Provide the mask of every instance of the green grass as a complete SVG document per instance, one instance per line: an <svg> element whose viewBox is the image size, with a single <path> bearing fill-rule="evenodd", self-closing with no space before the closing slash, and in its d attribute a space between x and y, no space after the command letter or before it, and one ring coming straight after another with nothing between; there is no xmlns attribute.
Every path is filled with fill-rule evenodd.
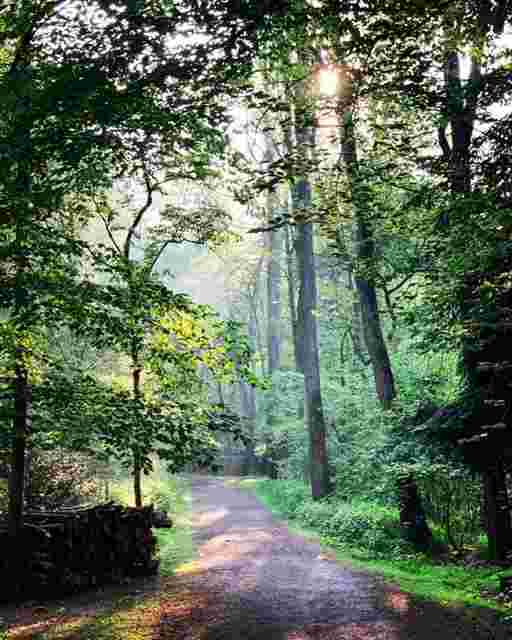
<svg viewBox="0 0 512 640"><path fill-rule="evenodd" d="M192 559L194 555L191 530L188 517L190 498L186 481L161 471L160 471L143 478L143 500L144 504L154 503L156 509L167 511L174 523L173 529L156 529L155 534L158 541L158 556L160 560L160 574L164 576L171 575L179 565ZM113 499L124 504L133 504L131 479L127 478L117 482L112 486L111 493Z"/></svg>
<svg viewBox="0 0 512 640"><path fill-rule="evenodd" d="M137 599L131 596L118 599L111 609L96 616L84 615L74 616L70 618L64 617L60 620L52 622L51 626L40 632L30 632L27 636L23 632L16 636L23 640L30 638L34 640L152 640L158 630L160 619L159 598L152 596Z"/></svg>
<svg viewBox="0 0 512 640"><path fill-rule="evenodd" d="M414 553L410 548L397 541L398 523L398 513L367 502L342 503L331 499L325 502L312 502L308 488L300 483L289 481L274 481L266 479L250 479L240 481L240 486L254 491L259 497L274 513L287 518L294 529L308 536L314 536L325 546L334 551L339 560L361 570L377 573L397 583L402 589L418 596L445 604L461 604L486 607L510 615L511 607L492 598L483 596L482 591L498 592L499 577L507 573L497 567L465 567L450 563L442 564L427 556ZM369 531L361 531L366 527Z"/></svg>

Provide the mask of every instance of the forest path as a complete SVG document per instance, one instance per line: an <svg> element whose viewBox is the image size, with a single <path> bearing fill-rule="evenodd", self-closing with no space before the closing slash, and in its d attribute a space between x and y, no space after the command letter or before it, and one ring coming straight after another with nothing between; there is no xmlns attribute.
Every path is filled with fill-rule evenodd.
<svg viewBox="0 0 512 640"><path fill-rule="evenodd" d="M265 508L253 494L237 487L237 481L192 475L192 532L198 555L196 559L180 566L174 575L160 578L142 579L55 601L0 606L0 640L368 640L504 640L511 637L488 610L445 607L403 592L380 578L341 564L317 543L291 532Z"/></svg>
<svg viewBox="0 0 512 640"><path fill-rule="evenodd" d="M164 640L429 640L455 639L474 640L507 637L485 621L486 615L441 606L404 593L381 579L340 564L317 543L292 533L265 508L254 495L223 479L196 476L191 481L193 538L199 554L198 559L181 568L176 575L162 582L158 637Z"/></svg>

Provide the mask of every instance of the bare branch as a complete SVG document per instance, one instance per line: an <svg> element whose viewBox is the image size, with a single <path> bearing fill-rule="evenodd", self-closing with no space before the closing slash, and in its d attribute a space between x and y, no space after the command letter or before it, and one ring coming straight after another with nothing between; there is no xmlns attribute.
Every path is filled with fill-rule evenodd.
<svg viewBox="0 0 512 640"><path fill-rule="evenodd" d="M126 260L129 261L129 257L132 239L144 215L152 205L153 201L153 195L154 185L152 185L148 173L144 170L144 178L147 194L145 204L140 208L128 230L123 249L123 254Z"/></svg>
<svg viewBox="0 0 512 640"><path fill-rule="evenodd" d="M110 240L114 248L115 248L119 255L122 255L122 251L114 236L112 231L108 220L102 212L98 203L94 198L93 201L98 215L102 221L106 230Z"/></svg>

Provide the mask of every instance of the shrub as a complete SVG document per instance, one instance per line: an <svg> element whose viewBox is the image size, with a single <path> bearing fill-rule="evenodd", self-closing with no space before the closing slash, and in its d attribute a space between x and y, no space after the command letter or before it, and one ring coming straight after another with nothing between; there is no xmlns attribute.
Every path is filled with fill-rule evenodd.
<svg viewBox="0 0 512 640"><path fill-rule="evenodd" d="M149 475L144 477L142 485L143 493L143 504L153 504L157 510L165 511L173 516L184 509L184 497L185 490L180 480L160 469L159 465L155 464L155 470ZM111 498L115 501L127 505L133 505L133 480L124 474L117 477L112 478L111 493Z"/></svg>
<svg viewBox="0 0 512 640"><path fill-rule="evenodd" d="M259 483L258 490L279 512L322 535L334 546L363 550L375 557L401 557L413 553L412 547L400 537L399 510L369 501L346 502L334 497L321 501L313 501L310 496L308 487L297 481L267 480Z"/></svg>
<svg viewBox="0 0 512 640"><path fill-rule="evenodd" d="M100 498L101 486L98 475L100 469L103 465L92 457L82 453L71 451L61 448L49 450L43 450L35 449L30 452L29 461L29 470L27 488L27 496L28 506L32 508L58 508L62 506L78 504L83 501L95 501Z"/></svg>

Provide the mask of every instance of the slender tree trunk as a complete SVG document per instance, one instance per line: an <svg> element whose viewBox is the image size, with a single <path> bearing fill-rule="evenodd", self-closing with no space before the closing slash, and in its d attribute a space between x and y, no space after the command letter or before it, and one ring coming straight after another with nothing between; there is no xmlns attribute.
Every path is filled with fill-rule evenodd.
<svg viewBox="0 0 512 640"><path fill-rule="evenodd" d="M375 247L372 229L360 206L365 196L364 185L359 183L358 176L356 143L352 113L352 91L351 86L347 91L346 84L352 81L346 73L346 83L340 82L345 93L340 96L340 111L343 115L342 144L342 153L351 189L352 195L354 222L353 234L358 270L355 274L355 283L359 296L364 336L373 371L377 395L383 408L388 410L396 394L392 369L386 344L382 330L376 290L372 273L375 257Z"/></svg>
<svg viewBox="0 0 512 640"><path fill-rule="evenodd" d="M296 292L297 288L296 281L297 279L294 267L294 244L291 238L291 229L285 226L285 244L287 268L288 300L294 352L295 367L297 371L303 373L303 327L299 325L299 315L302 321L302 312L298 310Z"/></svg>
<svg viewBox="0 0 512 640"><path fill-rule="evenodd" d="M19 136L24 145L24 158L18 162L17 190L20 196L19 209L16 213L15 250L15 297L13 315L15 323L14 350L14 404L13 437L11 453L11 466L9 482L8 529L10 541L14 548L22 541L24 522L25 463L29 428L29 415L30 393L28 377L27 359L29 355L24 340L28 330L26 317L30 302L28 298L26 277L29 265L26 253L26 237L32 218L28 203L32 189L32 144L30 131L22 131ZM32 107L24 79L19 97L20 108L28 111ZM18 551L10 558L14 572L22 566L17 567L17 558L22 558Z"/></svg>
<svg viewBox="0 0 512 640"><path fill-rule="evenodd" d="M264 263L265 256L263 254L258 261L254 275L254 284L252 291L249 295L249 303L250 313L249 326L253 332L252 336L253 344L253 348L258 351L260 357L258 358L261 368L261 375L266 375L264 342L262 337L262 333L258 314L260 290L260 278Z"/></svg>
<svg viewBox="0 0 512 640"><path fill-rule="evenodd" d="M280 368L281 344L280 328L281 320L281 268L282 238L281 231L276 229L267 233L267 248L268 252L267 269L267 367L272 386L271 390L267 395L266 417L267 425L271 428L275 419L275 390L272 378L275 372ZM279 214L279 198L276 189L272 188L267 194L266 205L266 213L269 223ZM265 152L264 163L268 165L274 161L276 156L275 146L270 126L265 134Z"/></svg>
<svg viewBox="0 0 512 640"><path fill-rule="evenodd" d="M315 316L317 305L316 277L313 247L313 225L310 223L300 224L298 231L298 245L303 265L301 286L303 293L304 339L304 372L305 394L305 411L310 441L310 472L312 496L315 500L324 497L330 492L330 486L325 423L322 404L318 342L317 321Z"/></svg>
<svg viewBox="0 0 512 640"><path fill-rule="evenodd" d="M293 243L288 239L289 244L287 248L288 256L288 272L290 313L292 324L292 331L294 347L294 355L296 370L300 373L304 373L304 351L305 347L304 340L304 306L303 302L304 298L303 282L304 276L302 255L298 249L297 240L297 235ZM293 257L294 253L296 258L297 266L295 271ZM294 283L298 281L298 286Z"/></svg>
<svg viewBox="0 0 512 640"><path fill-rule="evenodd" d="M486 526L488 538L488 543L489 557L493 560L500 562L504 561L511 544L510 540L511 532L510 511L506 483L506 478L502 462L498 460L485 471L483 476L486 505Z"/></svg>
<svg viewBox="0 0 512 640"><path fill-rule="evenodd" d="M280 368L281 350L281 337L280 333L281 313L281 265L282 243L282 234L280 230L270 231L268 244L269 248L269 256L267 272L267 288L268 304L267 308L268 316L268 370L270 375ZM276 215L275 196L271 200L269 197L269 204L274 201L271 211Z"/></svg>
<svg viewBox="0 0 512 640"><path fill-rule="evenodd" d="M239 388L241 415L245 420L248 430L247 434L250 440L245 449L245 461L243 467L243 475L250 475L254 469L255 453L255 445L254 441L256 421L256 406L255 389L242 379L239 379Z"/></svg>
<svg viewBox="0 0 512 640"><path fill-rule="evenodd" d="M141 452L136 444L133 449L133 483L135 507L139 508L143 506L142 493L142 461ZM140 356L136 346L133 346L132 351L132 385L134 398L137 400L141 400L141 378L142 368L139 361Z"/></svg>
<svg viewBox="0 0 512 640"><path fill-rule="evenodd" d="M313 500L325 497L331 491L327 450L326 427L323 411L321 390L317 322L316 318L317 300L316 273L313 246L313 224L307 220L312 208L311 185L304 173L304 167L298 167L298 175L292 193L293 218L298 221L296 247L300 278L299 315L302 313L303 333L304 401L305 415L309 436L310 481ZM306 99L304 83L297 87L295 98L295 138L299 155L305 159L311 156L314 150L315 137L310 125L311 120Z"/></svg>
<svg viewBox="0 0 512 640"><path fill-rule="evenodd" d="M247 417L249 428L249 436L251 439L246 448L247 470L248 474L252 473L255 465L255 435L257 415L257 404L256 391L254 387L244 382L240 390L244 400L240 400ZM249 312L248 329L248 333L252 350L255 351L257 340L257 328L254 315Z"/></svg>

